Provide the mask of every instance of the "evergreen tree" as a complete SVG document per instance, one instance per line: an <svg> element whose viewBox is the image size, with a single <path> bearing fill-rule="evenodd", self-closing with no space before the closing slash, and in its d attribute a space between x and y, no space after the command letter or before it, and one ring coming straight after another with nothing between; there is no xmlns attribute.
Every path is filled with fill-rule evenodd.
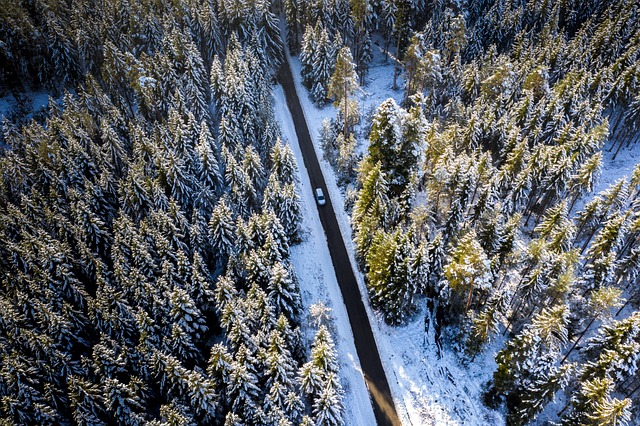
<svg viewBox="0 0 640 426"><path fill-rule="evenodd" d="M358 160L358 156L356 152L356 142L353 133L349 133L348 137L345 138L341 132L335 139L335 145L337 145L337 155L336 164L338 173L342 180L348 180L352 179Z"/></svg>
<svg viewBox="0 0 640 426"><path fill-rule="evenodd" d="M327 98L329 81L334 71L336 59L337 48L339 48L341 43L334 44L327 30L320 21L316 21L315 27L307 26L303 38L300 57L302 64L302 73L303 81L310 91L311 100L319 104L323 104Z"/></svg>
<svg viewBox="0 0 640 426"><path fill-rule="evenodd" d="M293 273L290 269L286 268L280 263L276 262L271 269L268 286L270 298L275 307L276 315L283 313L290 320L295 320L302 308L299 294L299 290Z"/></svg>
<svg viewBox="0 0 640 426"><path fill-rule="evenodd" d="M471 307L474 300L474 293L477 301L480 295L485 295L490 289L492 279L489 262L484 251L478 242L474 232L469 232L461 238L451 252L449 260L443 270L443 280L440 284L442 293L446 294L451 291L451 299L447 301L455 311L464 313Z"/></svg>
<svg viewBox="0 0 640 426"><path fill-rule="evenodd" d="M69 397L73 412L73 418L76 423L80 425L105 425L104 419L105 414L104 398L101 393L100 387L95 384L80 377L74 376L70 376L68 381L69 389Z"/></svg>
<svg viewBox="0 0 640 426"><path fill-rule="evenodd" d="M203 121L201 124L201 130L196 148L199 159L198 177L200 182L206 185L212 190L216 190L220 188L222 182L219 169L218 161L214 153L214 141L207 124Z"/></svg>
<svg viewBox="0 0 640 426"><path fill-rule="evenodd" d="M332 338L325 326L321 324L314 339L309 362L303 365L299 372L301 387L312 405L314 417L316 424L329 425L342 425L343 400L343 391L337 376L338 367L337 362L337 356Z"/></svg>
<svg viewBox="0 0 640 426"><path fill-rule="evenodd" d="M296 180L297 168L295 157L289 145L283 143L279 138L272 148L270 153L271 167L271 174L275 176L276 180L283 184L291 184Z"/></svg>
<svg viewBox="0 0 640 426"><path fill-rule="evenodd" d="M493 383L494 389L498 392L506 395L511 418L518 419L518 424L524 424L529 420L552 398L554 393L567 384L567 376L571 370L568 366L557 368L557 356L561 347L567 340L568 308L562 304L549 309L542 309L523 330L502 349L496 356L498 367L494 374Z"/></svg>
<svg viewBox="0 0 640 426"><path fill-rule="evenodd" d="M218 203L214 209L209 224L211 242L214 252L219 254L219 260L222 261L225 257L230 255L233 251L235 246L234 242L235 236L234 232L235 226L232 219L233 216L231 211L222 198Z"/></svg>
<svg viewBox="0 0 640 426"><path fill-rule="evenodd" d="M598 377L614 379L614 383L620 383L630 377L634 376L637 371L640 357L640 345L637 341L637 336L639 331L640 315L635 313L626 319L603 325L595 336L587 341L586 353L591 354L592 360L583 367L582 376L586 378Z"/></svg>
<svg viewBox="0 0 640 426"><path fill-rule="evenodd" d="M632 402L628 399L621 400L611 397L613 390L613 380L606 378L594 378L585 380L580 387L579 391L574 394L571 400L571 404L572 408L571 412L562 418L562 425L601 424L613 425L616 424L624 424L629 420L630 416L629 408Z"/></svg>
<svg viewBox="0 0 640 426"><path fill-rule="evenodd" d="M334 99L334 106L342 112L343 128L343 137L347 137L350 126L354 124L351 119L358 116L352 112L358 110L358 106L357 101L353 101L351 98L359 88L357 77L351 51L348 47L343 47L338 51L335 63L335 68L328 82L328 96Z"/></svg>
<svg viewBox="0 0 640 426"><path fill-rule="evenodd" d="M364 178L362 187L358 194L352 216L352 222L355 229L354 241L356 242L357 254L363 259L367 252L374 234L377 229L386 227L388 222L387 215L388 192L387 181L379 161L368 172Z"/></svg>
<svg viewBox="0 0 640 426"><path fill-rule="evenodd" d="M415 307L413 299L417 291L416 285L415 272L412 268L411 249L408 239L399 230L391 234L379 230L374 236L366 258L367 281L373 305L383 310L386 321L395 324L404 322Z"/></svg>

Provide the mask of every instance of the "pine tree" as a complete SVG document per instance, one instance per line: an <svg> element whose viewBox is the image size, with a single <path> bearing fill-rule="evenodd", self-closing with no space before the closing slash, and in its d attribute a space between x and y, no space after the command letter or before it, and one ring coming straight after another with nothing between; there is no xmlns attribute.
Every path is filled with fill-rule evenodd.
<svg viewBox="0 0 640 426"><path fill-rule="evenodd" d="M442 56L438 50L427 50L423 47L424 42L420 34L416 34L412 38L405 54L404 64L406 77L405 97L405 101L415 94L420 93L428 92L428 97L432 99L432 103L438 99L437 95L439 87L443 78Z"/></svg>
<svg viewBox="0 0 640 426"><path fill-rule="evenodd" d="M221 399L225 399L225 394L226 388L225 384L228 383L229 376L231 369L232 358L227 349L224 345L219 343L214 345L211 349L206 371L208 376L212 378L216 388L220 390Z"/></svg>
<svg viewBox="0 0 640 426"><path fill-rule="evenodd" d="M508 418L509 424L520 425L525 425L530 423L544 409L547 404L553 400L555 393L567 386L574 366L569 364L559 367L553 366L546 362L539 362L543 366L534 371L533 378L528 379L522 399Z"/></svg>
<svg viewBox="0 0 640 426"><path fill-rule="evenodd" d="M296 319L302 308L298 287L292 270L284 267L280 262L276 262L271 269L268 286L269 292L269 296L275 308L276 315L285 314L288 319L292 321Z"/></svg>
<svg viewBox="0 0 640 426"><path fill-rule="evenodd" d="M488 342L491 337L499 328L501 312L504 312L505 298L501 295L497 295L488 301L485 308L476 316L472 318L472 324L465 345L466 352L473 357L482 350L483 346Z"/></svg>
<svg viewBox="0 0 640 426"><path fill-rule="evenodd" d="M250 423L259 422L262 415L259 403L260 389L258 386L258 379L246 364L236 361L231 364L228 387L228 403L232 406L233 412L240 415Z"/></svg>
<svg viewBox="0 0 640 426"><path fill-rule="evenodd" d="M603 378L608 377L614 380L617 385L630 377L634 377L639 367L640 355L640 345L637 341L637 337L640 330L640 314L635 312L630 317L608 324L603 325L595 336L587 341L586 351L592 360L583 367L582 376L586 378L599 377Z"/></svg>
<svg viewBox="0 0 640 426"><path fill-rule="evenodd" d="M126 424L135 421L136 412L144 408L134 390L117 379L107 377L104 384L105 390L105 398L107 410L114 419L121 423Z"/></svg>
<svg viewBox="0 0 640 426"><path fill-rule="evenodd" d="M351 15L354 24L353 37L353 41L352 45L354 50L354 57L357 71L360 76L360 84L364 84L364 78L367 71L369 63L372 59L371 44L371 33L373 25L374 14L372 6L368 0L350 0L351 11Z"/></svg>
<svg viewBox="0 0 640 426"><path fill-rule="evenodd" d="M347 138L349 127L353 125L352 116L357 117L352 111L357 111L358 105L356 101L351 100L351 98L359 88L355 67L350 48L345 46L338 51L335 63L335 68L328 82L328 96L334 99L334 106L342 111L343 129L343 137Z"/></svg>
<svg viewBox="0 0 640 426"><path fill-rule="evenodd" d="M373 118L368 151L368 160L372 165L380 161L383 170L387 172L394 168L393 166L395 155L399 153L399 148L402 142L402 130L403 110L397 105L393 99L388 99L379 106Z"/></svg>
<svg viewBox="0 0 640 426"><path fill-rule="evenodd" d="M270 210L278 217L288 237L290 244L298 240L301 220L301 208L299 196L293 183L282 186L273 173L269 178L264 194L263 203L263 210Z"/></svg>
<svg viewBox="0 0 640 426"><path fill-rule="evenodd" d="M161 421L153 421L148 423L154 426L162 426L166 425L175 426L191 426L196 424L190 411L186 406L173 402L170 404L162 405L160 408L160 415Z"/></svg>
<svg viewBox="0 0 640 426"><path fill-rule="evenodd" d="M221 261L234 252L235 243L234 245L235 235L234 231L235 225L232 220L233 216L231 211L223 199L218 202L213 211L209 224L211 242L214 253L219 253L219 260Z"/></svg>
<svg viewBox="0 0 640 426"><path fill-rule="evenodd" d="M524 410L522 414L527 418L539 410L541 404L549 400L553 393L558 390L559 385L566 384L564 377L569 372L569 368L557 369L556 359L561 347L567 340L568 308L564 305L558 305L550 309L544 308L535 316L529 324L496 355L497 369L494 373L493 382L494 389L498 392L507 395L510 412L519 417L518 410ZM541 391L543 382L547 383L546 387L547 391ZM532 382L536 386L529 386Z"/></svg>
<svg viewBox="0 0 640 426"><path fill-rule="evenodd" d="M569 207L569 213L572 209L579 196L583 193L588 193L593 191L596 179L600 172L602 165L602 153L598 152L591 157L587 162L585 162L572 178L569 184L569 191L574 194Z"/></svg>
<svg viewBox="0 0 640 426"><path fill-rule="evenodd" d="M327 386L322 392L320 396L314 402L312 411L315 419L315 424L319 426L340 426L344 425L344 421L342 415L344 408L342 404L342 398L339 392L331 386Z"/></svg>
<svg viewBox="0 0 640 426"><path fill-rule="evenodd" d="M302 402L296 394L295 370L297 366L291 355L285 340L278 330L274 330L269 337L269 345L267 351L267 386L269 390L265 401L267 413L280 413L273 416L274 423L278 421L287 420L295 421L299 420L299 412L302 406Z"/></svg>
<svg viewBox="0 0 640 426"><path fill-rule="evenodd" d="M443 270L443 280L440 285L443 292L452 291L451 300L446 302L457 312L465 313L472 305L474 293L482 295L489 291L492 279L489 262L484 251L478 242L474 231L470 232L461 237L451 252L449 260ZM475 300L478 300L478 295Z"/></svg>
<svg viewBox="0 0 640 426"><path fill-rule="evenodd" d="M296 179L297 172L298 170L294 155L289 145L284 143L278 138L276 142L272 148L270 153L271 167L271 174L282 184L292 184Z"/></svg>
<svg viewBox="0 0 640 426"><path fill-rule="evenodd" d="M300 58L302 65L301 71L304 84L309 88L311 99L318 104L323 104L327 97L327 90L330 78L335 67L336 54L337 48L331 39L327 30L320 21L317 21L314 27L308 25L303 36Z"/></svg>
<svg viewBox="0 0 640 426"><path fill-rule="evenodd" d="M371 241L376 230L387 225L387 214L388 192L387 181L380 163L379 162L366 172L363 178L363 183L354 207L352 217L352 222L355 229L354 241L356 242L357 254L363 259L368 251Z"/></svg>
<svg viewBox="0 0 640 426"><path fill-rule="evenodd" d="M203 316L188 293L181 289L177 288L170 294L170 303L171 307L170 314L172 321L182 330L196 339L200 339L202 335L207 329Z"/></svg>
<svg viewBox="0 0 640 426"><path fill-rule="evenodd" d="M210 133L208 125L203 121L201 124L201 130L196 148L199 159L198 177L200 182L206 185L212 190L216 190L220 188L222 181L219 169L218 161L214 153L214 140Z"/></svg>
<svg viewBox="0 0 640 426"><path fill-rule="evenodd" d="M104 398L101 393L99 386L78 376L70 376L68 380L69 390L69 397L73 413L73 418L76 423L83 426L87 425L107 425L102 419L106 417L104 402Z"/></svg>
<svg viewBox="0 0 640 426"><path fill-rule="evenodd" d="M296 54L299 46L299 31L301 8L298 3L298 0L286 0L284 3L284 10L287 23L287 40L289 49L292 54Z"/></svg>
<svg viewBox="0 0 640 426"><path fill-rule="evenodd" d="M442 234L438 233L429 243L428 248L429 269L428 280L428 284L430 291L436 288L440 280L445 260L445 249Z"/></svg>
<svg viewBox="0 0 640 426"><path fill-rule="evenodd" d="M313 55L312 70L313 78L313 84L311 87L311 97L317 104L323 104L328 95L328 84L335 68L335 62L336 48L330 38L326 29L317 23L316 30L316 34L318 34L317 43Z"/></svg>
<svg viewBox="0 0 640 426"><path fill-rule="evenodd" d="M300 54L301 68L301 74L302 80L306 87L309 88L313 86L312 73L312 66L314 58L314 53L316 49L316 43L317 33L315 28L308 23L303 34Z"/></svg>
<svg viewBox="0 0 640 426"><path fill-rule="evenodd" d="M218 396L215 390L213 381L207 378L197 370L187 370L176 358L158 351L154 351L152 358L153 368L159 377L161 389L166 389L173 395L177 397L192 409L197 418L204 422L211 421L215 415L218 403Z"/></svg>
<svg viewBox="0 0 640 426"><path fill-rule="evenodd" d="M580 284L585 293L600 289L612 283L614 278L615 261L618 248L626 231L625 227L627 216L620 213L612 215L610 219L605 222L603 227L596 237L585 254L587 261L585 268L585 272L580 282Z"/></svg>
<svg viewBox="0 0 640 426"><path fill-rule="evenodd" d="M366 257L367 282L373 305L378 307L384 311L385 320L393 324L403 323L415 307L413 300L414 296L417 291L415 277L411 262L411 253L408 239L399 230L392 234L379 230L374 236Z"/></svg>
<svg viewBox="0 0 640 426"><path fill-rule="evenodd" d="M561 425L601 424L606 425L625 424L630 418L630 414L629 409L632 402L628 399L621 400L610 397L613 390L613 380L606 378L594 378L583 381L579 390L571 397L571 405L572 409L570 413L562 417Z"/></svg>
<svg viewBox="0 0 640 426"><path fill-rule="evenodd" d="M347 180L351 178L358 162L358 157L356 153L356 142L353 133L349 133L348 137L344 137L342 133L340 133L335 140L335 145L337 145L338 151L338 155L336 160L337 170L342 180Z"/></svg>
<svg viewBox="0 0 640 426"><path fill-rule="evenodd" d="M337 376L338 372L337 355L333 341L325 326L321 324L314 339L311 352L311 359L301 367L299 372L301 388L306 395L313 408L314 417L317 424L330 425L342 425L343 400L343 391Z"/></svg>

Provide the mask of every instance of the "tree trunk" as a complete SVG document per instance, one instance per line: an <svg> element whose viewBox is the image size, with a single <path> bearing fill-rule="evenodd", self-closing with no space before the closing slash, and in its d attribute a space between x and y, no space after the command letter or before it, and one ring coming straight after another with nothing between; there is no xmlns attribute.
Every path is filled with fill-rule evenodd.
<svg viewBox="0 0 640 426"><path fill-rule="evenodd" d="M387 63L389 55L388 56L388 51L390 42L391 34L389 33L385 38L384 50L383 54L384 52L385 61L383 62Z"/></svg>
<svg viewBox="0 0 640 426"><path fill-rule="evenodd" d="M545 196L545 198L543 200L543 206L542 204L541 214L537 216L534 228L539 224L542 218L542 216L546 210L551 201L553 197L549 196Z"/></svg>
<svg viewBox="0 0 640 426"><path fill-rule="evenodd" d="M637 291L633 293L632 293L625 302L619 309L616 313L615 316L617 317L631 301L633 299L637 296Z"/></svg>
<svg viewBox="0 0 640 426"><path fill-rule="evenodd" d="M618 127L621 123L623 120L623 115L624 117L623 110L621 110L617 116L616 119L615 124L612 131L610 133L611 137L614 138L615 134L617 131Z"/></svg>
<svg viewBox="0 0 640 426"><path fill-rule="evenodd" d="M617 256L616 259L618 261L630 251L632 247L636 244L638 235L638 232L634 232L627 236L627 237L622 247L619 251Z"/></svg>
<svg viewBox="0 0 640 426"><path fill-rule="evenodd" d="M571 399L569 397L569 399L561 410L561 411L557 413L557 416L560 417L564 413L571 403Z"/></svg>
<svg viewBox="0 0 640 426"><path fill-rule="evenodd" d="M628 141L626 145L626 147L627 147L631 146L632 142L633 144L637 143L640 138L640 132L637 132L631 136Z"/></svg>
<svg viewBox="0 0 640 426"><path fill-rule="evenodd" d="M573 198L570 204L568 211L568 216L570 216L574 206L578 199L580 194L578 193L576 193Z"/></svg>
<svg viewBox="0 0 640 426"><path fill-rule="evenodd" d="M399 60L400 62L399 53L401 38L399 33L398 35L398 39L396 47L396 55L394 67L393 78L393 87L392 85L393 90L397 90L398 89L397 84L397 77L399 73Z"/></svg>
<svg viewBox="0 0 640 426"><path fill-rule="evenodd" d="M639 383L636 387L625 395L625 398L629 398L632 395L637 391L640 389L640 385Z"/></svg>
<svg viewBox="0 0 640 426"><path fill-rule="evenodd" d="M343 135L344 133L345 143L346 141L348 129L347 120L348 97L347 94L347 80L345 77L343 85L344 100L343 98L344 108L344 113L343 111L344 117L343 115L344 126Z"/></svg>
<svg viewBox="0 0 640 426"><path fill-rule="evenodd" d="M523 297L522 299L521 297L516 308L512 310L512 312L508 320L508 323L502 336L506 335L515 320L515 313L519 311L523 301Z"/></svg>
<svg viewBox="0 0 640 426"><path fill-rule="evenodd" d="M624 143L624 139L622 138L621 138L617 148L612 158L612 160L615 160L621 148Z"/></svg>
<svg viewBox="0 0 640 426"><path fill-rule="evenodd" d="M561 365L563 365L571 353L574 351L578 344L595 321L598 317L598 314L591 319L591 320L587 326L580 334L576 340L573 344L569 351L568 351L560 362Z"/></svg>
<svg viewBox="0 0 640 426"><path fill-rule="evenodd" d="M470 303L471 305L472 296L474 288L472 285L471 288L469 292L468 297L466 304L465 311L468 311L469 309Z"/></svg>
<svg viewBox="0 0 640 426"><path fill-rule="evenodd" d="M592 239L596 231L596 229L594 229L591 233L586 239L582 247L581 248L580 254L582 255L586 249L589 243Z"/></svg>

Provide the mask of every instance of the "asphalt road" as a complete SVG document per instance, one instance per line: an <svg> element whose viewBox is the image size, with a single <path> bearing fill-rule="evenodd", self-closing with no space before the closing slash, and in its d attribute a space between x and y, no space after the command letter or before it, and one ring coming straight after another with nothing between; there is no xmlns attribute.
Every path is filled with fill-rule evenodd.
<svg viewBox="0 0 640 426"><path fill-rule="evenodd" d="M318 207L319 216L325 232L333 265L347 310L354 337L356 349L372 401L374 413L379 426L401 425L391 395L386 375L383 369L378 350L358 286L340 230L313 145L305 118L296 91L289 64L285 62L279 71L278 78L283 87L288 107L292 116L304 163L309 175L312 188L322 188L326 198L326 205Z"/></svg>

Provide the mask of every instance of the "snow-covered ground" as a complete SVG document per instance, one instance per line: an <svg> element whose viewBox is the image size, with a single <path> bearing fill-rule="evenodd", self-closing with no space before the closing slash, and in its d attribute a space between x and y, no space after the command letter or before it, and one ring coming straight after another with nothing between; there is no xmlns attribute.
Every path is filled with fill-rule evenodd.
<svg viewBox="0 0 640 426"><path fill-rule="evenodd" d="M27 111L27 115L23 118L27 119L35 112L47 106L49 101L49 92L27 92L20 95L24 96L24 107ZM9 116L13 110L17 107L18 102L14 95L8 92L5 96L0 97L0 118L3 116Z"/></svg>
<svg viewBox="0 0 640 426"><path fill-rule="evenodd" d="M446 348L440 353L436 350L433 333L425 333L424 325L425 307L406 325L398 327L390 327L371 309L362 273L354 270L362 294L399 415L404 425L504 425L504 419L499 412L488 409L482 402L482 386L490 379L495 367L494 356L502 345L501 338L494 342L468 366L462 365L459 356ZM345 195L337 183L337 178L331 165L324 160L319 141L319 133L324 119L335 117L336 110L330 103L319 109L309 98L308 92L301 82L299 59L288 55L298 93L325 179L346 246L350 253L352 265L356 265L349 216L345 210L337 207L344 203ZM393 65L392 60L385 61L378 47L374 45L374 56L365 86L358 97L363 116L391 96L399 103L402 98L402 91L392 89ZM611 142L607 142L603 150L604 162L601 174L592 193L579 200L573 210L574 214L595 194L607 188L620 178L629 177L636 164L640 163L640 144L622 149L614 162L612 152L608 152ZM298 272L317 261L305 257L305 253L316 253L306 249L305 244L313 244L308 241L295 249L294 263ZM313 197L307 182L302 188L306 211L315 209ZM313 282L311 272L301 272L301 285L303 292L308 291L307 284ZM338 298L340 307L344 310L338 286L331 274L333 287L330 291L333 298ZM317 237L309 236L309 241L324 235L315 213L312 217L317 226L311 230ZM283 130L292 142L296 141L294 130L283 123ZM345 312L342 316L336 315L336 324L346 321L342 328L350 330ZM297 143L292 143L301 168L303 164ZM366 141L360 140L359 153L366 151ZM326 255L323 259L331 268L331 261L324 245ZM347 394L346 406L350 408L354 405ZM361 424L355 419L351 423L347 417L347 424ZM285 105L283 99L278 99L277 105ZM343 371L343 376L350 377L352 373ZM281 90L276 92L277 98L283 96ZM303 173L303 181L308 177Z"/></svg>
<svg viewBox="0 0 640 426"><path fill-rule="evenodd" d="M279 121L285 142L290 143L299 167L299 189L301 197L303 222L303 243L291 247L291 257L294 268L299 280L305 312L308 312L311 305L322 303L332 309L331 314L333 320L331 325L340 361L341 381L345 389L345 425L370 426L375 424L375 419L354 343L353 335L346 310L335 274L323 228L318 213L313 192L298 143L292 118L287 107L282 87L277 85L274 91L276 115ZM315 328L306 320L303 332L308 341L313 339Z"/></svg>
<svg viewBox="0 0 640 426"><path fill-rule="evenodd" d="M606 189L620 179L627 177L630 178L635 166L640 163L640 142L628 147L624 146L617 155L615 160L612 159L617 148L617 140L607 140L603 148L603 164L600 176L596 181L593 192L582 197L577 201L571 214L574 214L584 207L585 204L593 198L593 196ZM612 150L610 148L614 145Z"/></svg>
<svg viewBox="0 0 640 426"><path fill-rule="evenodd" d="M445 349L439 355L434 342L434 335L424 333L424 307L408 324L398 327L388 326L370 307L363 276L359 271L354 270L371 323L398 413L404 425L499 425L505 423L500 414L485 407L481 401L482 385L489 380L495 367L493 358L496 353L489 348L468 367L461 366L458 356ZM338 185L336 176L330 164L324 160L319 143L319 132L323 119L335 116L335 109L330 104L318 109L310 100L300 78L300 61L295 57L290 59L298 93L331 198L337 207L335 211L345 243L350 254L352 265L356 265L349 217L346 211L338 207L344 203L344 195ZM391 61L385 62L381 54L377 51L367 78L367 83L359 97L361 109L365 113L390 96L400 102L403 92L392 90L393 65ZM315 287L318 280L313 271L304 271L320 261L331 268L331 262L323 240L323 249L326 255L319 256L315 250L304 247L324 234L315 212L312 218L305 218L305 224L310 220L316 224L312 231L316 236L310 235L304 244L294 248L293 262L301 277L303 296L309 300L305 292L317 290L307 288L308 283ZM284 105L282 92L280 88L276 92L276 105L284 133L292 141L296 141L292 122L283 122L280 105ZM300 188L307 213L315 208L312 193L307 180ZM340 310L345 311L334 276L329 277L325 269L324 278L330 280L333 287L327 289L332 299L338 297ZM340 315L337 309L335 313L337 327L350 330L346 313ZM359 400L348 400L351 396L347 395L346 406L350 409L359 404ZM347 420L346 424L367 424L366 420L354 417L353 422ZM303 164L296 143L292 143L301 168ZM348 365L356 355L347 358L347 368L355 368ZM343 371L348 379L354 372ZM360 146L361 153L367 147Z"/></svg>

